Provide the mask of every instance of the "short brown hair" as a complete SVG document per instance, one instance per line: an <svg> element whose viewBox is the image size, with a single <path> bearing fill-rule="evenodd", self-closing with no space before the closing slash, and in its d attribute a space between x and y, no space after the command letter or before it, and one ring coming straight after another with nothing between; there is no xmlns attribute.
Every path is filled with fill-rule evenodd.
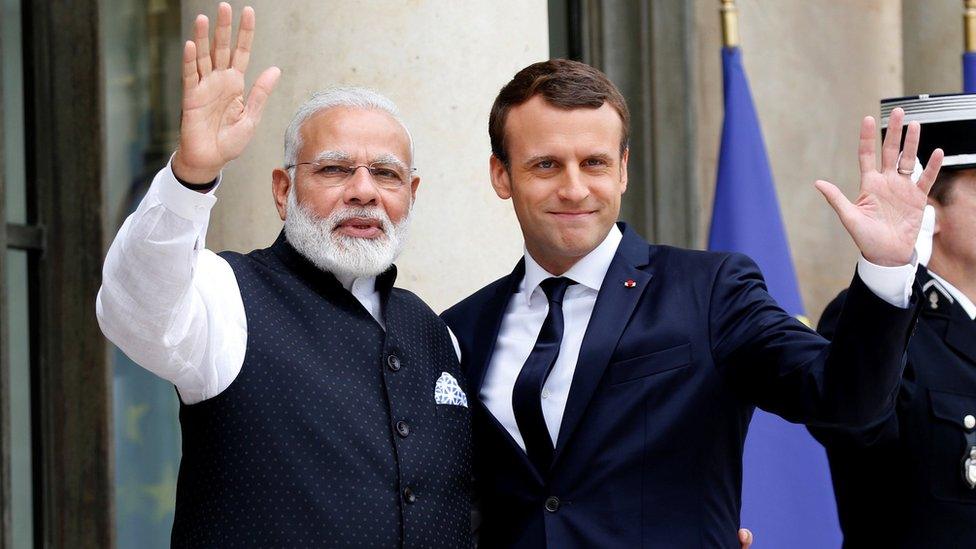
<svg viewBox="0 0 976 549"><path fill-rule="evenodd" d="M628 145L629 135L629 112L624 98L615 85L600 71L584 63L563 59L553 59L530 65L521 70L500 91L494 102L489 119L489 133L493 155L507 165L509 161L505 145L505 125L510 109L524 103L536 95L540 95L551 105L565 109L591 108L596 109L608 102L617 112L622 120L622 133L620 145L621 155Z"/></svg>
<svg viewBox="0 0 976 549"><path fill-rule="evenodd" d="M954 169L943 167L932 186L929 192L929 198L942 206L948 206L951 201L951 193L957 182L967 176L973 176L976 172L976 168Z"/></svg>

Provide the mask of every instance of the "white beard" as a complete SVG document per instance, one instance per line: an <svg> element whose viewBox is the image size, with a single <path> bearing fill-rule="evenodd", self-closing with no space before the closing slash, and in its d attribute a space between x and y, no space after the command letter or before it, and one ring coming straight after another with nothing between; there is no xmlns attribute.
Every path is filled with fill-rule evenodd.
<svg viewBox="0 0 976 549"><path fill-rule="evenodd" d="M402 221L395 225L383 210L377 207L340 207L335 209L325 218L319 217L298 202L293 184L289 192L284 227L287 240L299 253L321 270L333 273L339 280L371 277L379 275L390 267L402 251L407 239L409 226L412 215L412 206ZM379 220L384 235L373 239L352 237L335 233L334 229L350 218L365 218Z"/></svg>

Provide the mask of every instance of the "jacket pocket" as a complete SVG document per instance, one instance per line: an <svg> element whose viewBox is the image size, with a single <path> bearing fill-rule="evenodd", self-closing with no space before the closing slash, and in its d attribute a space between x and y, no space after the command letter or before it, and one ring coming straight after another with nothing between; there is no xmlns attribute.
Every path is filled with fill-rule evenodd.
<svg viewBox="0 0 976 549"><path fill-rule="evenodd" d="M608 367L610 371L610 384L614 385L656 374L688 366L691 364L691 346L689 342L681 345L618 361L611 363Z"/></svg>
<svg viewBox="0 0 976 549"><path fill-rule="evenodd" d="M931 417L929 424L929 439L927 443L926 462L923 466L927 471L928 481L933 496L939 499L959 503L976 504L976 490L972 489L966 481L963 472L963 462L969 447L966 438L965 416L970 415L976 417L976 395L968 395L928 389Z"/></svg>

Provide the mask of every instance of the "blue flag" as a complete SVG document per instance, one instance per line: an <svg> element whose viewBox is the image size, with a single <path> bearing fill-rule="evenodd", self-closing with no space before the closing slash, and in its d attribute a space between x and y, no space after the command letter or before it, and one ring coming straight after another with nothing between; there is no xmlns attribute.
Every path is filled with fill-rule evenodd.
<svg viewBox="0 0 976 549"><path fill-rule="evenodd" d="M760 126L738 48L723 48L724 103L725 109L713 212L708 244L709 250L742 252L755 260L764 274L769 292L787 312L802 318L803 309ZM789 547L794 549L840 547L841 537L825 451L803 428L757 409L750 426L744 452L741 525L755 532L756 547Z"/></svg>
<svg viewBox="0 0 976 549"><path fill-rule="evenodd" d="M963 69L963 93L976 93L976 52L964 52L962 57Z"/></svg>

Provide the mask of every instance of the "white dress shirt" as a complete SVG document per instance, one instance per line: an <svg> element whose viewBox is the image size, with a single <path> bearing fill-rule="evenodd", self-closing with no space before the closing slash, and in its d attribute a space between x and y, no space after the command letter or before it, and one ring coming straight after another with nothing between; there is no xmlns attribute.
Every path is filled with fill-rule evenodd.
<svg viewBox="0 0 976 549"><path fill-rule="evenodd" d="M242 369L247 344L247 322L238 283L231 267L224 259L204 247L211 208L216 204L215 188L206 194L191 190L179 183L168 164L155 177L148 193L135 212L128 217L111 245L103 269L103 282L96 300L97 317L103 333L136 363L176 386L184 403L192 404L214 397L229 387ZM383 327L381 307L374 277L357 279L339 278L340 282Z"/></svg>
<svg viewBox="0 0 976 549"><path fill-rule="evenodd" d="M512 402L514 385L524 363L532 350L548 312L548 300L539 283L553 275L544 270L526 250L525 255L525 275L508 304L500 328L493 356L490 361L479 396L488 409L523 449L525 445L516 422ZM578 283L568 288L563 301L564 331L559 353L541 394L542 411L554 446L557 439L582 343L599 291L622 237L619 227L614 226L602 243L562 275ZM883 267L871 263L861 256L857 269L865 285L878 296L894 306L906 308L910 300L916 265L912 264L895 267Z"/></svg>

